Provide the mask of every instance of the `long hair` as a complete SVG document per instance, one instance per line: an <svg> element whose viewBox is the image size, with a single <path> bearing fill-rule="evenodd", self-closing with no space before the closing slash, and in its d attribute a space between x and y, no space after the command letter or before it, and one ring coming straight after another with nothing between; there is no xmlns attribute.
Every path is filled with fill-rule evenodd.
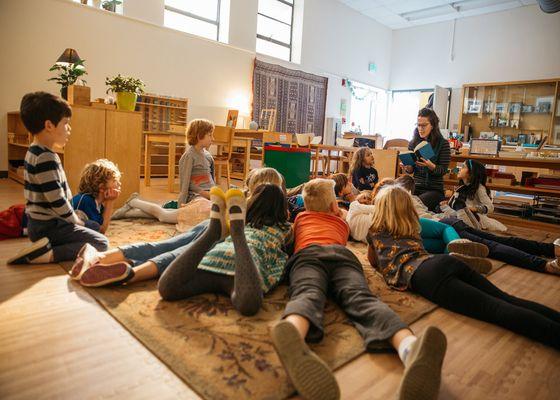
<svg viewBox="0 0 560 400"><path fill-rule="evenodd" d="M260 229L264 226L269 226L285 224L288 220L288 207L286 198L281 188L277 184L266 183L256 187L250 198L248 199L247 206L246 222L249 226Z"/></svg>
<svg viewBox="0 0 560 400"><path fill-rule="evenodd" d="M439 145L440 141L444 139L439 128L439 119L436 113L432 109L428 108L422 108L418 113L418 117L424 117L428 119L432 128L427 140L437 153L435 149ZM409 145L409 149L412 150L424 139L419 135L418 128L415 128L412 140Z"/></svg>
<svg viewBox="0 0 560 400"><path fill-rule="evenodd" d="M414 207L411 195L398 185L390 185L380 190L375 199L375 207L372 217L372 224L370 230L371 233L386 232L396 238L407 237L420 238L420 228L419 217Z"/></svg>
<svg viewBox="0 0 560 400"><path fill-rule="evenodd" d="M374 204L376 199L376 197L380 190L385 187L390 185L394 185L396 182L394 179L390 178L384 178L378 182L375 186L373 191L372 192L372 204Z"/></svg>
<svg viewBox="0 0 560 400"><path fill-rule="evenodd" d="M357 171L362 166L365 158L368 152L371 152L371 149L368 147L360 147L354 154L352 158L349 171L349 175L352 176L356 170Z"/></svg>
<svg viewBox="0 0 560 400"><path fill-rule="evenodd" d="M343 173L336 173L332 175L331 174L331 179L335 182L335 186L334 188L335 194L338 198L338 196L346 186L349 182L349 179L347 174Z"/></svg>
<svg viewBox="0 0 560 400"><path fill-rule="evenodd" d="M487 179L486 170L484 165L476 160L472 160L468 159L465 163L469 171L470 178L469 182L464 182L460 179L460 183L462 186L457 190L462 194L466 195L467 198L472 199L474 198L478 189L479 185L483 185L486 190L488 195L490 195L490 190L486 187Z"/></svg>

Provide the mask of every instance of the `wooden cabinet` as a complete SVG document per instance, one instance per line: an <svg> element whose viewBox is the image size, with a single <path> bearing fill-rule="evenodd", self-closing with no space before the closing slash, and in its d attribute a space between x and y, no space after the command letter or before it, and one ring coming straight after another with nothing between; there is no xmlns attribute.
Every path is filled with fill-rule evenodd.
<svg viewBox="0 0 560 400"><path fill-rule="evenodd" d="M106 158L117 164L121 172L122 193L114 205L119 208L132 193L139 191L140 177L140 166L142 131L142 121L140 113L123 111L101 109L76 105L72 106L71 133L68 143L64 148L57 151L62 161L72 193L77 193L81 171L86 164L100 158ZM16 181L23 183L23 162L27 148L32 139L23 126L18 112L9 112L8 117L8 146L9 176Z"/></svg>
<svg viewBox="0 0 560 400"><path fill-rule="evenodd" d="M501 138L504 144L523 144L534 145L547 136L547 143L560 145L560 109L559 78L549 80L526 81L463 85L463 101L460 122L460 129L463 133L470 126L471 136L476 138L487 135L496 134Z"/></svg>

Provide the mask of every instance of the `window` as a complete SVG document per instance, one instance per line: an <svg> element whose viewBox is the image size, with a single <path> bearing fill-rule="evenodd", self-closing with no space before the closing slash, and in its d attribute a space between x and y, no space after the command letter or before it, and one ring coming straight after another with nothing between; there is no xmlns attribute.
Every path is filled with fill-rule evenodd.
<svg viewBox="0 0 560 400"><path fill-rule="evenodd" d="M294 11L294 0L258 0L256 52L289 61L292 61L292 30Z"/></svg>
<svg viewBox="0 0 560 400"><path fill-rule="evenodd" d="M221 0L165 0L164 21L164 26L174 29L189 33L216 41L220 40L220 10Z"/></svg>
<svg viewBox="0 0 560 400"><path fill-rule="evenodd" d="M353 129L364 134L382 133L385 129L386 101L386 92L380 89L360 83L348 80L347 83L351 92L350 109L349 130L354 122Z"/></svg>
<svg viewBox="0 0 560 400"><path fill-rule="evenodd" d="M401 91L393 91L390 99L389 112L389 127L386 139L399 138L411 139L416 126L418 111L427 104L429 96L433 91L410 90L410 91L403 90Z"/></svg>
<svg viewBox="0 0 560 400"><path fill-rule="evenodd" d="M123 14L123 4L124 0L105 0L101 1L87 0L73 0L74 2L96 7L120 14Z"/></svg>

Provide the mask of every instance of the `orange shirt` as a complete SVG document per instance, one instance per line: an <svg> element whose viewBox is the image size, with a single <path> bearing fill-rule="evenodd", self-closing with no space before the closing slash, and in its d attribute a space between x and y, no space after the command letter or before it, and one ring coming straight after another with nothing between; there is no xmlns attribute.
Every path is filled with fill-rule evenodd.
<svg viewBox="0 0 560 400"><path fill-rule="evenodd" d="M349 228L347 223L340 217L322 212L306 211L297 215L294 223L295 243L295 248L294 253L313 244L324 245L338 244L346 246L349 235Z"/></svg>

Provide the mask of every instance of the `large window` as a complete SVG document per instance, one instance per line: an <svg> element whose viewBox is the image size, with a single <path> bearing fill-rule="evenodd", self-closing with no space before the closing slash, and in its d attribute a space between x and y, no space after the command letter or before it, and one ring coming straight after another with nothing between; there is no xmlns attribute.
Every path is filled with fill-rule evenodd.
<svg viewBox="0 0 560 400"><path fill-rule="evenodd" d="M347 128L363 134L367 134L384 133L386 116L386 91L370 86L352 81L346 81L351 93L350 108L350 117Z"/></svg>
<svg viewBox="0 0 560 400"><path fill-rule="evenodd" d="M294 11L294 0L258 0L257 30L256 51L259 53L290 61L292 60L292 31Z"/></svg>
<svg viewBox="0 0 560 400"><path fill-rule="evenodd" d="M220 6L221 0L165 0L164 21L164 26L217 41L220 39Z"/></svg>

